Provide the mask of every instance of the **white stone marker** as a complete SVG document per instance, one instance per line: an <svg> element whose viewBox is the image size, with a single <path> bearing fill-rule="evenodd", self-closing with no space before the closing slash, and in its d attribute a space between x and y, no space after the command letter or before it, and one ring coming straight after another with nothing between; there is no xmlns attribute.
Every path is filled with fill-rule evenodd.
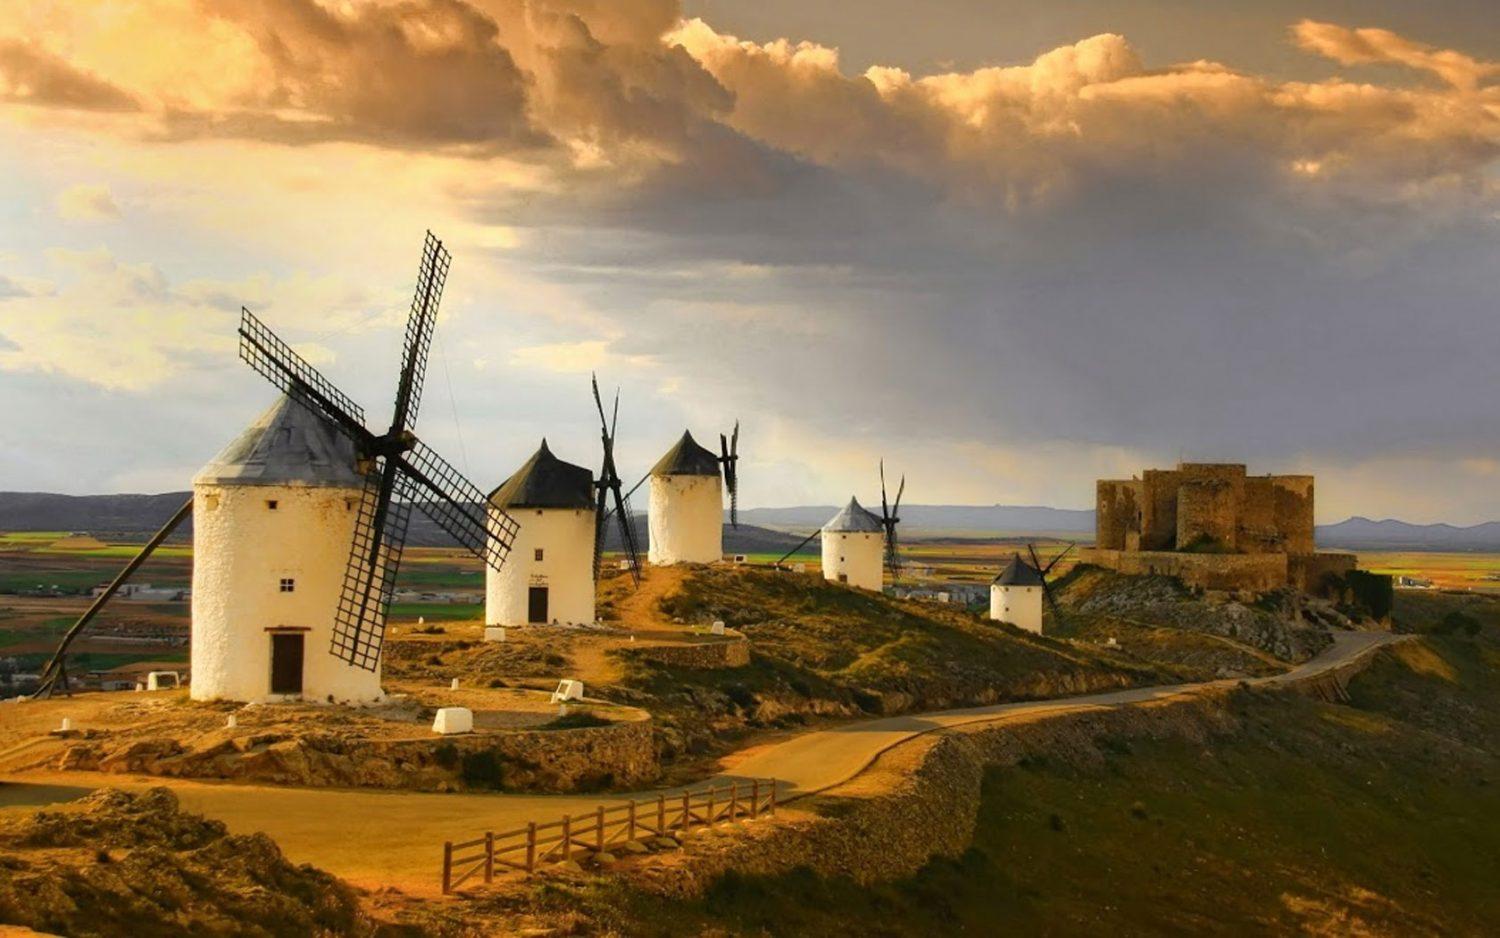
<svg viewBox="0 0 1500 938"><path fill-rule="evenodd" d="M459 679L455 677L451 680L450 689L455 691L459 689Z"/></svg>
<svg viewBox="0 0 1500 938"><path fill-rule="evenodd" d="M448 707L437 709L432 731L441 735L451 735L469 733L473 731L473 715L471 709L460 707Z"/></svg>
<svg viewBox="0 0 1500 938"><path fill-rule="evenodd" d="M506 642L506 628L502 626L486 626L484 630L484 641L489 642Z"/></svg>
<svg viewBox="0 0 1500 938"><path fill-rule="evenodd" d="M570 700L581 700L584 696L584 686L582 682L576 680L564 679L559 684L551 699L551 703L561 703Z"/></svg>
<svg viewBox="0 0 1500 938"><path fill-rule="evenodd" d="M60 731L65 732L70 732L73 728L71 718L65 717L61 719Z"/></svg>
<svg viewBox="0 0 1500 938"><path fill-rule="evenodd" d="M712 635L721 636L725 634L725 623L721 620L717 620L712 623L710 630Z"/></svg>
<svg viewBox="0 0 1500 938"><path fill-rule="evenodd" d="M237 716L234 714L228 714L226 721L226 728L233 729L237 727Z"/></svg>

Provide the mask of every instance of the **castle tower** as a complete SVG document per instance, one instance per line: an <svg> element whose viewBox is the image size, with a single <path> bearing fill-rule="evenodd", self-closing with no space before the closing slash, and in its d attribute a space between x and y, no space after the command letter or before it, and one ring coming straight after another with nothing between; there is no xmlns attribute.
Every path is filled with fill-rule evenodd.
<svg viewBox="0 0 1500 938"><path fill-rule="evenodd" d="M333 623L349 556L364 480L358 469L352 440L285 394L194 477L192 612L190 663L193 700L269 701L295 698L353 704L380 699L379 672L353 667L330 654Z"/></svg>
<svg viewBox="0 0 1500 938"><path fill-rule="evenodd" d="M500 570L486 569L486 624L496 626L553 623L583 624L595 621L594 549L596 512L591 470L565 462L552 454L544 438L538 451L488 498L492 513L505 510L519 526L507 561Z"/></svg>
<svg viewBox="0 0 1500 938"><path fill-rule="evenodd" d="M1043 630L1042 622L1043 580L1038 571L1015 554L1011 560L991 584L990 619L1010 623L1024 630L1040 634Z"/></svg>
<svg viewBox="0 0 1500 938"><path fill-rule="evenodd" d="M723 501L719 457L701 446L685 431L682 437L658 462L650 472L649 505L649 562L655 566L682 563L713 563L722 559Z"/></svg>
<svg viewBox="0 0 1500 938"><path fill-rule="evenodd" d="M884 529L879 518L861 506L852 496L850 502L821 529L822 564L823 575L826 580L844 583L854 587L879 592L883 587Z"/></svg>

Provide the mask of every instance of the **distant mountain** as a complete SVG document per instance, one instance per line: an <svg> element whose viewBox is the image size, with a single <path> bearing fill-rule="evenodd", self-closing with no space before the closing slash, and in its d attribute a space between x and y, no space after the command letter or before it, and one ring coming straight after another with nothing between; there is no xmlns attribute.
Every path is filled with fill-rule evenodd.
<svg viewBox="0 0 1500 938"><path fill-rule="evenodd" d="M1316 537L1319 547L1373 550L1453 551L1500 551L1500 522L1489 522L1467 527L1439 524L1416 525L1394 519L1375 520L1357 516L1337 524L1316 527Z"/></svg>
<svg viewBox="0 0 1500 938"><path fill-rule="evenodd" d="M902 532L911 535L936 534L940 533L980 535L1056 533L1061 534L1092 535L1094 530L1094 512L1090 510L1059 509L1039 506L1016 506L902 505L900 513ZM758 525L810 532L830 519L843 506L800 506L802 507L740 509L740 521ZM877 502L864 506L878 515L880 506Z"/></svg>
<svg viewBox="0 0 1500 938"><path fill-rule="evenodd" d="M75 496L46 493L0 492L0 531L65 531L141 539L157 530L187 498L189 493ZM941 535L977 537L1034 534L1056 534L1088 540L1095 530L1093 511L1024 506L909 505L901 508L902 530L908 538ZM1442 524L1416 525L1394 519L1376 520L1354 517L1337 524L1319 526L1315 531L1319 547L1357 550L1500 551L1500 521L1465 527ZM789 549L832 517L841 505L741 509L739 529L725 527L726 553L767 553ZM419 513L413 513L408 543L414 546L450 546L453 542L441 529ZM635 526L644 548L647 534L646 516L636 515ZM184 540L192 530L188 520L174 533L174 540ZM615 549L616 529L612 526L606 540L607 549ZM878 504L866 507L879 512Z"/></svg>

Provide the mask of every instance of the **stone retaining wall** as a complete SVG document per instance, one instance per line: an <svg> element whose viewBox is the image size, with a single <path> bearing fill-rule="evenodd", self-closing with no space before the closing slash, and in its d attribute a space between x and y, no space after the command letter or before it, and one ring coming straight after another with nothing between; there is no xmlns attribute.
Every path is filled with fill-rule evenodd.
<svg viewBox="0 0 1500 938"><path fill-rule="evenodd" d="M626 650L627 654L643 660L672 667L706 670L738 668L748 665L750 661L749 642L743 638L688 644L644 646Z"/></svg>
<svg viewBox="0 0 1500 938"><path fill-rule="evenodd" d="M650 784L661 770L649 718L574 729L538 730L396 740L382 740L324 732L293 735L277 733L239 734L218 731L184 742L165 737L114 742L105 737L68 746L56 765L58 769L216 779L315 787L369 787L426 791L495 790L567 793Z"/></svg>
<svg viewBox="0 0 1500 938"><path fill-rule="evenodd" d="M1237 729L1238 721L1224 704L1232 689L1224 686L1189 691L1166 699L1110 709L1087 709L996 723L982 723L917 737L886 752L872 767L850 781L816 797L817 815L793 809L774 824L754 823L730 835L689 838L685 862L668 870L643 869L634 874L640 886L669 895L696 896L727 871L773 875L804 866L825 877L847 877L862 885L912 875L936 855L958 855L970 844L979 806L983 774L988 767L1014 765L1027 755L1066 752L1082 758L1103 758L1096 743L1103 738L1182 738L1201 743ZM1315 693L1327 677L1326 673L1279 685L1292 690ZM1331 671L1343 681L1366 665L1372 656L1368 653Z"/></svg>

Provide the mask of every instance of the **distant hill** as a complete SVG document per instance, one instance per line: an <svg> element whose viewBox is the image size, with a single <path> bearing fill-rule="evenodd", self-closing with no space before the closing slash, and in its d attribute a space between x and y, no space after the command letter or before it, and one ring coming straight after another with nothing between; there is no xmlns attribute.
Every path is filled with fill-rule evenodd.
<svg viewBox="0 0 1500 938"><path fill-rule="evenodd" d="M44 493L0 492L0 531L58 531L141 539L158 529L187 498L188 492L79 496ZM910 505L901 508L902 531L909 538L926 536L991 537L1006 535L1053 534L1088 539L1094 531L1094 512L1033 506ZM1465 527L1443 524L1416 525L1394 519L1376 520L1357 516L1336 524L1319 526L1315 532L1320 547L1357 550L1500 551L1500 521ZM839 508L830 505L741 509L739 529L725 527L726 553L766 553L787 550L834 515ZM450 546L450 538L418 512L413 517L409 541L414 546ZM647 535L646 518L638 513L634 524L644 547ZM191 532L190 520L173 537L184 540ZM615 550L616 530L611 528L605 546Z"/></svg>
<svg viewBox="0 0 1500 938"><path fill-rule="evenodd" d="M935 534L940 533L981 535L1056 533L1093 535L1095 513L1091 510L1060 509L1040 506L1005 506L917 505L902 505L900 513L902 532L911 535ZM786 529L800 530L809 533L830 519L842 506L825 506L740 509L740 522ZM864 507L879 515L877 502Z"/></svg>
<svg viewBox="0 0 1500 938"><path fill-rule="evenodd" d="M1376 550L1449 551L1500 551L1500 522L1491 522L1465 527L1442 524L1417 525L1394 519L1375 520L1358 516L1333 525L1320 526L1315 530L1319 547Z"/></svg>

